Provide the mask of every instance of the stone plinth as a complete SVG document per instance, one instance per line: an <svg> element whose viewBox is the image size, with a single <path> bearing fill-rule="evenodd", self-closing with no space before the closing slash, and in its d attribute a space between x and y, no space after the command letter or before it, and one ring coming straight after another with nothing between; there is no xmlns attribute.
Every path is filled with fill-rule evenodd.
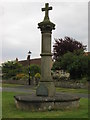
<svg viewBox="0 0 90 120"><path fill-rule="evenodd" d="M73 95L62 94L60 93L58 94L57 94L53 97L46 97L36 96L35 94L31 95L30 94L28 95L18 95L14 96L16 105L18 109L26 110L35 111L40 111L55 110L59 110L68 109L75 108L79 107L79 102L80 98Z"/></svg>

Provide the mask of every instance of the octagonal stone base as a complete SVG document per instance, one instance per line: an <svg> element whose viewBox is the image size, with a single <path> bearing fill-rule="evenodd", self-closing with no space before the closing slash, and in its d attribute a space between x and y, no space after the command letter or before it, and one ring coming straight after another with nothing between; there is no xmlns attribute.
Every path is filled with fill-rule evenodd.
<svg viewBox="0 0 90 120"><path fill-rule="evenodd" d="M44 97L36 96L35 94L31 95L30 94L26 95L18 95L14 96L16 105L17 108L23 110L37 111L41 111L54 110L59 110L66 109L75 108L79 107L79 102L80 98L73 95L62 94L60 93L58 94L57 94L53 97Z"/></svg>

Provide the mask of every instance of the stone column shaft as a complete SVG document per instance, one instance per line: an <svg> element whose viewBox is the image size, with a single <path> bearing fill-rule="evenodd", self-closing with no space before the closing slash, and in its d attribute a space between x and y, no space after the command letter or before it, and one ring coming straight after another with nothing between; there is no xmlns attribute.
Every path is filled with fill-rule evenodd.
<svg viewBox="0 0 90 120"><path fill-rule="evenodd" d="M55 94L55 86L51 76L51 72L52 60L51 45L51 33L52 35L51 30L49 31L45 29L46 30L41 32L42 34L41 50L41 78L38 88L37 86L36 95L41 96L54 96Z"/></svg>
<svg viewBox="0 0 90 120"><path fill-rule="evenodd" d="M51 51L51 33L46 32L48 33L42 33L42 47L41 45L42 48L41 53L49 53L50 55Z"/></svg>
<svg viewBox="0 0 90 120"><path fill-rule="evenodd" d="M41 48L42 46L41 55L42 59L41 60L41 81L52 81L51 74L51 68L52 60L51 47L51 33L42 33L42 41L41 45L42 43Z"/></svg>
<svg viewBox="0 0 90 120"><path fill-rule="evenodd" d="M42 36L41 49L41 79L36 91L36 95L39 96L54 96L55 94L55 86L51 76L51 67L52 61L51 46L51 38L52 30L56 28L54 28L55 26L55 24L51 22L50 22L48 14L48 10L51 10L52 8L53 7L48 7L49 4L47 3L45 4L46 8L42 10L46 11L45 13L45 17L43 21L44 22L38 23L38 25L39 27L37 28L40 28Z"/></svg>

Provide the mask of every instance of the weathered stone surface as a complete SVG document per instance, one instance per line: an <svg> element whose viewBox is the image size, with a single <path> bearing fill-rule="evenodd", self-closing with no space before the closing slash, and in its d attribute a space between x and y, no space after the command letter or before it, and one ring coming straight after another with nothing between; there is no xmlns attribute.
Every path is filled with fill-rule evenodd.
<svg viewBox="0 0 90 120"><path fill-rule="evenodd" d="M18 95L14 96L16 105L16 107L23 110L38 111L54 110L58 110L59 108L59 110L66 109L76 108L79 107L79 102L80 98L73 95L61 94L62 93L58 94L57 94L53 97L46 97L36 96L35 94L31 95L30 94L28 95Z"/></svg>
<svg viewBox="0 0 90 120"><path fill-rule="evenodd" d="M37 88L36 95L39 96L41 95L42 96L48 96L48 91L47 87L43 84L42 84Z"/></svg>
<svg viewBox="0 0 90 120"><path fill-rule="evenodd" d="M46 11L45 12L44 22L45 20L49 20L49 13L48 15L49 10L52 10L52 7L49 7L49 4L47 2L45 5L45 8L42 8L42 11Z"/></svg>
<svg viewBox="0 0 90 120"><path fill-rule="evenodd" d="M49 9L50 11L52 7L49 7L49 5L47 2L45 5L45 8L42 8L42 11L45 11L45 16L43 21L39 23L38 24L38 28L40 28L42 36L42 40L41 51L41 78L40 83L36 90L36 95L39 96L54 96L55 94L55 86L52 80L51 73L52 56L51 51L51 34L53 29L55 29L55 24L51 22L50 21L48 13Z"/></svg>
<svg viewBox="0 0 90 120"><path fill-rule="evenodd" d="M53 82L40 82L39 86L37 87L36 94L38 96L50 96L51 97L55 95L55 87Z"/></svg>
<svg viewBox="0 0 90 120"><path fill-rule="evenodd" d="M51 32L53 28L54 30L55 28L55 24L50 21L49 16L49 12L48 14L49 10L52 10L52 7L49 7L49 4L47 2L45 5L45 8L42 8L42 11L45 11L45 16L43 21L39 23L38 24L38 28L40 28L42 33L45 32L43 33L47 32Z"/></svg>
<svg viewBox="0 0 90 120"><path fill-rule="evenodd" d="M88 83L76 83L72 81L66 81L62 80L64 81L54 81L55 85L55 87L69 88L79 89L78 88L88 89Z"/></svg>

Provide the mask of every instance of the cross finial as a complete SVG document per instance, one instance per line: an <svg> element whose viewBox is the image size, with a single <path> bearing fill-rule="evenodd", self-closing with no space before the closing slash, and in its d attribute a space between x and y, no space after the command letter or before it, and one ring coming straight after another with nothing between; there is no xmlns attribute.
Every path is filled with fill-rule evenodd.
<svg viewBox="0 0 90 120"><path fill-rule="evenodd" d="M42 8L42 11L45 11L45 15L44 20L49 20L49 15L48 14L49 10L52 10L52 7L49 7L49 3L45 3L45 8Z"/></svg>

